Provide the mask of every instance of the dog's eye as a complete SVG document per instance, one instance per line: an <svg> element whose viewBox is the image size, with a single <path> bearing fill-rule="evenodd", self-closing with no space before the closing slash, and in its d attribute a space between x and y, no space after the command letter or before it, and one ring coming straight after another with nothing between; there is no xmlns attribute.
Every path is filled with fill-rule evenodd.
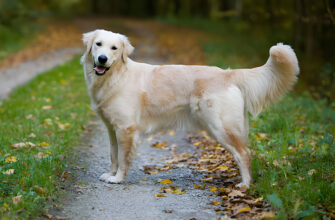
<svg viewBox="0 0 335 220"><path fill-rule="evenodd" d="M113 50L117 50L117 47L114 46L110 48Z"/></svg>
<svg viewBox="0 0 335 220"><path fill-rule="evenodd" d="M97 42L96 44L97 46L101 46L103 44L101 42Z"/></svg>

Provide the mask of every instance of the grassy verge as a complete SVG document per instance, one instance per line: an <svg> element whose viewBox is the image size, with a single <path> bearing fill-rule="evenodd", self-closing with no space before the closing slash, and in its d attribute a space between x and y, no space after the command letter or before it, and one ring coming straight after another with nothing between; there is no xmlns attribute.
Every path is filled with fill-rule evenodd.
<svg viewBox="0 0 335 220"><path fill-rule="evenodd" d="M324 216L324 218L335 218L335 142L334 138L335 130L335 112L332 108L327 106L325 100L314 101L308 94L296 94L285 96L278 104L272 106L265 111L256 119L251 120L250 142L249 146L254 153L252 166L254 183L251 189L251 193L260 195L269 200L278 211L278 219L293 218L297 219L304 218L312 218L316 216ZM189 26L203 30L213 34L213 39L204 39L203 48L206 54L208 64L227 68L250 67L263 64L267 60L269 47L277 42L285 42L286 37L278 32L261 30L254 27L248 27L242 23L221 22L217 23L204 20L180 20L168 19L163 22L178 25Z"/></svg>
<svg viewBox="0 0 335 220"><path fill-rule="evenodd" d="M44 74L39 76L28 84L15 90L7 100L2 102L0 106L0 207L0 213L3 218L18 219L31 219L42 213L46 205L47 200L53 199L59 185L59 179L67 175L64 171L67 165L68 155L72 148L79 140L79 136L83 126L87 122L90 111L89 106L89 101L86 90L82 69L79 63L79 57Z"/></svg>

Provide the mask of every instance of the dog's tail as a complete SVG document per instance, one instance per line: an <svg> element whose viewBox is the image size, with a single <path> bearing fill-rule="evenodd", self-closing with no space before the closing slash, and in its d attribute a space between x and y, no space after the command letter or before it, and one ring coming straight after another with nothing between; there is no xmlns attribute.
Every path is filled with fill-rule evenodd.
<svg viewBox="0 0 335 220"><path fill-rule="evenodd" d="M270 56L266 63L263 66L251 69L242 69L236 75L239 79L235 81L243 93L248 111L255 117L261 112L263 108L272 102L276 101L277 99L291 89L297 80L297 76L299 73L298 61L294 51L289 45L285 45L279 42L278 44L270 48Z"/></svg>

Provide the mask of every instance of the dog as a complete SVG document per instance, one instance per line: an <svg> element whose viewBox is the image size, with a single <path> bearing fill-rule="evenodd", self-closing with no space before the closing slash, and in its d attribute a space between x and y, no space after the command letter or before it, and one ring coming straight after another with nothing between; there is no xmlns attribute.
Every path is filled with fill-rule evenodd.
<svg viewBox="0 0 335 220"><path fill-rule="evenodd" d="M239 167L242 180L236 187L249 187L251 180L251 154L246 145L248 136L248 112L255 117L269 104L275 101L281 96L291 89L297 80L299 69L298 61L294 51L290 46L280 43L270 48L269 57L266 63L259 67L248 69L224 70L218 67L190 65L152 65L133 61L128 56L135 50L126 36L101 29L83 34L83 43L86 49L81 59L93 110L102 120L107 128L110 141L110 154L111 164L110 171L101 175L100 180L110 183L119 183L123 181L128 171L132 153L141 137L163 130L172 129L199 130L203 129L214 138L232 154Z"/></svg>

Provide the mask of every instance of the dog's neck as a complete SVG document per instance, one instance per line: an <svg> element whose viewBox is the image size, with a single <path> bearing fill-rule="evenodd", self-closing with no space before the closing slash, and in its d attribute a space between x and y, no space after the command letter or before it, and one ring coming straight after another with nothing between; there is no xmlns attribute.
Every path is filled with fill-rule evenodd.
<svg viewBox="0 0 335 220"><path fill-rule="evenodd" d="M101 76L97 75L93 69L94 62L91 60L87 60L85 67L85 76L87 83L88 90L96 108L98 108L104 101L99 98L101 95L101 91L108 91L108 94L104 94L104 97L110 97L114 95L127 81L127 74L128 64L132 61L128 58L125 63L121 60L116 61L111 67L105 74ZM110 88L107 90L103 90L104 87Z"/></svg>

